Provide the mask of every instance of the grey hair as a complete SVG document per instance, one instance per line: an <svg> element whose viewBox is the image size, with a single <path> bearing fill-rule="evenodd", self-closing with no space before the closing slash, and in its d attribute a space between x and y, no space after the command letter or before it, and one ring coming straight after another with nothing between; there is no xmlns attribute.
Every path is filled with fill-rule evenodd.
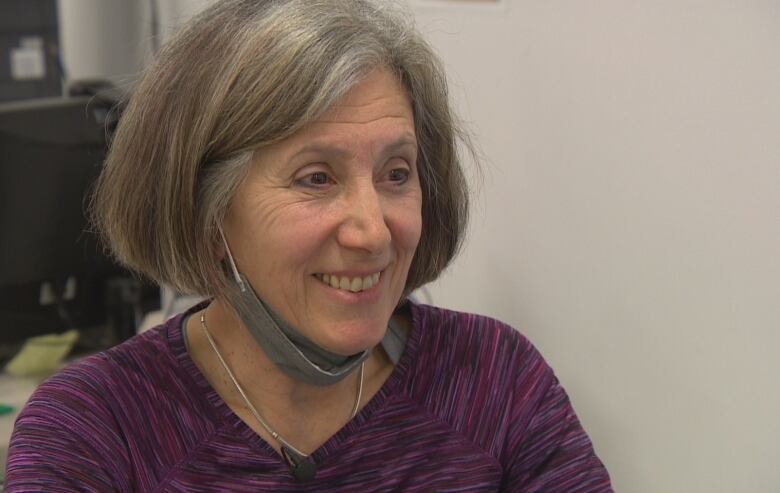
<svg viewBox="0 0 780 493"><path fill-rule="evenodd" d="M93 220L119 261L155 280L184 292L214 295L225 291L226 273L219 260L222 246L217 233L236 191L252 163L253 152L288 137L315 120L374 69L385 68L395 73L408 91L413 108L421 160L417 160L423 192L423 234L407 280L407 292L437 277L459 249L467 217L468 197L457 148L458 140L473 149L451 112L446 82L440 62L416 29L410 15L387 2L364 0L221 0L200 13L163 48L156 61L145 72L122 117L93 199Z"/></svg>

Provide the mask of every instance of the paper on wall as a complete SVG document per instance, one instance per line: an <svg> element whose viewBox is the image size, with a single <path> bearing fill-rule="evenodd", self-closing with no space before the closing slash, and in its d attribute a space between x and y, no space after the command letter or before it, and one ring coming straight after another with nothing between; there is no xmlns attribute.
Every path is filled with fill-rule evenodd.
<svg viewBox="0 0 780 493"><path fill-rule="evenodd" d="M46 75L46 68L43 39L39 37L29 37L22 39L19 47L12 48L10 54L11 75L13 79L20 80L32 80L43 79Z"/></svg>

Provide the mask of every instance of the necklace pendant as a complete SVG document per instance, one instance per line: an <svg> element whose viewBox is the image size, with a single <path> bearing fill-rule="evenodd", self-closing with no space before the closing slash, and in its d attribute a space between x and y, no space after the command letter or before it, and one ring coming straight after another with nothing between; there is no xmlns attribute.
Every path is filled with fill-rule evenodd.
<svg viewBox="0 0 780 493"><path fill-rule="evenodd" d="M304 482L311 481L314 477L316 473L316 466L310 457L300 455L287 446L282 443L281 448L282 454L290 466L290 472L297 481Z"/></svg>

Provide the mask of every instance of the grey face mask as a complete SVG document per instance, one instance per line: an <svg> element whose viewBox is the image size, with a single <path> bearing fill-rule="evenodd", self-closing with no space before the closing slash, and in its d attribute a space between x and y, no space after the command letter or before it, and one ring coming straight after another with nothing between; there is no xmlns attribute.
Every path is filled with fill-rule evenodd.
<svg viewBox="0 0 780 493"><path fill-rule="evenodd" d="M288 323L257 296L247 279L238 270L224 236L220 228L220 234L226 249L226 253L233 275L235 284L229 288L228 299L244 325L274 364L287 375L299 381L314 385L324 386L334 384L348 375L370 355L372 347L351 356L340 355L322 348L306 337ZM392 323L381 343L390 357L396 364L405 344L406 334Z"/></svg>

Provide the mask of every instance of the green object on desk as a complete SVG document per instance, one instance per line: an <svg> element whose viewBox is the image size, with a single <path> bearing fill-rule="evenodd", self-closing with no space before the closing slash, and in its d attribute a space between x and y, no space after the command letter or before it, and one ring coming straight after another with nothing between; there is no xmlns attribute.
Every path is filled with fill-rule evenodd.
<svg viewBox="0 0 780 493"><path fill-rule="evenodd" d="M26 341L16 356L6 365L5 370L9 375L23 377L32 376L45 377L51 374L59 367L78 339L79 333L74 329L61 334L54 334L32 337Z"/></svg>
<svg viewBox="0 0 780 493"><path fill-rule="evenodd" d="M3 404L0 404L0 416L12 413L16 409L11 406Z"/></svg>

